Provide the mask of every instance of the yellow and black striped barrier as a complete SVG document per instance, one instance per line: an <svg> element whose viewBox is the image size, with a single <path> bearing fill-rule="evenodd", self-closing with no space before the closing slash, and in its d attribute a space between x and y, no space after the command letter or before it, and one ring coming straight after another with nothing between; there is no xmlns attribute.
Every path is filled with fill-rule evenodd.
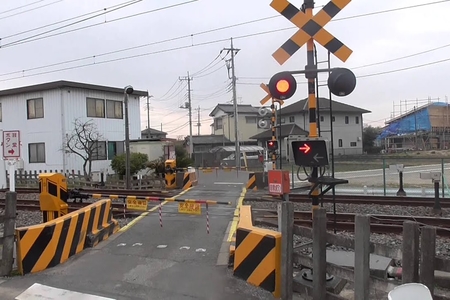
<svg viewBox="0 0 450 300"><path fill-rule="evenodd" d="M235 243L233 272L234 276L242 279L253 285L260 287L273 293L274 297L279 298L281 291L281 233L274 231L253 226L251 210L251 206L246 205L240 208L240 215L239 224L236 233Z"/></svg>
<svg viewBox="0 0 450 300"><path fill-rule="evenodd" d="M246 187L247 191L251 190L255 191L259 190L257 189L256 180L256 174L254 172L250 172L249 174L249 178L247 182Z"/></svg>
<svg viewBox="0 0 450 300"><path fill-rule="evenodd" d="M214 205L231 205L231 202L223 201L208 200L190 199L180 199L175 197L163 198L165 197L145 196L139 196L119 195L97 194L87 194L85 195L89 195L93 198L98 198L121 199L126 199L145 200L149 201L168 202L183 202L194 203Z"/></svg>
<svg viewBox="0 0 450 300"><path fill-rule="evenodd" d="M192 182L190 180L190 174L189 172L185 172L183 176L182 190L186 190L192 187Z"/></svg>
<svg viewBox="0 0 450 300"><path fill-rule="evenodd" d="M119 230L119 224L112 216L111 210L112 204L110 199L98 201L90 205L68 214L45 223L27 227L16 228L17 246L17 260L19 272L23 275L29 273L35 273L65 262L72 256L80 252L89 247L93 247Z"/></svg>

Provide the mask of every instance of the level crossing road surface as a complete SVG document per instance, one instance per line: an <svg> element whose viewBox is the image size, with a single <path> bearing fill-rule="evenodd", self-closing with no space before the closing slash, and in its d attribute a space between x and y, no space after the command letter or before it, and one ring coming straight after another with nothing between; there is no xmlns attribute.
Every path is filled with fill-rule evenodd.
<svg viewBox="0 0 450 300"><path fill-rule="evenodd" d="M232 271L225 265L219 265L219 253L229 234L225 232L230 226L238 200L249 174L241 171L239 177L229 174L215 177L215 174L199 174L199 185L182 195L177 199L191 199L225 201L230 201L232 205L208 205L210 233L207 233L205 205L202 205L202 215L190 215L178 213L178 202L167 202L162 207L162 227L160 227L159 210L157 209L142 218L98 246L72 258L66 263L36 274L13 277L0 284L0 298L6 300L13 299L25 292L18 300L51 299L119 300L164 299L206 299L210 300L233 299L274 299L270 293L249 285L243 281L232 276ZM59 295L42 299L36 296L44 290L47 295ZM69 293L85 293L84 298L77 294L69 298ZM53 288L66 290L50 290ZM104 297L99 298L92 295Z"/></svg>

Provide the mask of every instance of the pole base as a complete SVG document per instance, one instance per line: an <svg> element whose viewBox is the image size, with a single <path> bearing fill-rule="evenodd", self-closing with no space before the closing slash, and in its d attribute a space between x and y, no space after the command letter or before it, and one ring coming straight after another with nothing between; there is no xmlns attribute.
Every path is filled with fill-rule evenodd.
<svg viewBox="0 0 450 300"><path fill-rule="evenodd" d="M302 278L308 281L313 281L313 270L309 269L301 270ZM326 281L330 281L334 279L334 276L332 275L326 274Z"/></svg>
<svg viewBox="0 0 450 300"><path fill-rule="evenodd" d="M399 189L396 194L397 196L406 197L406 193L403 189Z"/></svg>

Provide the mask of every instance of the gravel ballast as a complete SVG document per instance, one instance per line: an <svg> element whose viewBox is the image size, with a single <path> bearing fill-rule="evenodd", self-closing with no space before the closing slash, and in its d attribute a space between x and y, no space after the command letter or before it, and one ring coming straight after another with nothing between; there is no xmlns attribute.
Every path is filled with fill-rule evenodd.
<svg viewBox="0 0 450 300"><path fill-rule="evenodd" d="M336 204L336 210L338 214L340 212L362 214L369 214L373 215L377 214L390 215L415 216L433 216L432 208L426 207L385 206L379 205L366 205L344 204ZM398 248L402 246L402 235L394 234L383 234L371 233L371 241L375 243L384 244L394 248ZM450 259L450 238L437 237L436 242L436 255L443 258ZM278 203L267 201L244 201L243 205L251 205L253 209L263 209L276 210ZM295 211L311 211L311 204L308 203L294 203ZM312 240L300 236L294 235L294 247L298 246L302 244L312 242ZM300 252L308 255L312 253L312 248L309 246L299 248ZM333 205L330 203L324 203L324 208L329 212L333 212ZM349 237L354 237L354 232L337 232L338 235L343 235ZM450 209L442 209L442 217L450 217ZM353 251L350 249L346 249L332 245L327 249ZM266 227L275 230L277 228ZM334 231L328 231L332 233Z"/></svg>

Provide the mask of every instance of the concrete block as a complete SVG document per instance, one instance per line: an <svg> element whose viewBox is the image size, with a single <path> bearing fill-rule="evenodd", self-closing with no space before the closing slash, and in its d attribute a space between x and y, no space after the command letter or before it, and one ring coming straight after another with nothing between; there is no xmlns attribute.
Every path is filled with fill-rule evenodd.
<svg viewBox="0 0 450 300"><path fill-rule="evenodd" d="M370 275L384 279L388 278L387 277L387 271L389 266L393 265L394 261L393 259L377 255L370 254ZM341 251L327 250L326 256L327 258L327 262L344 267L350 268L354 268L355 256L354 252L345 251Z"/></svg>

